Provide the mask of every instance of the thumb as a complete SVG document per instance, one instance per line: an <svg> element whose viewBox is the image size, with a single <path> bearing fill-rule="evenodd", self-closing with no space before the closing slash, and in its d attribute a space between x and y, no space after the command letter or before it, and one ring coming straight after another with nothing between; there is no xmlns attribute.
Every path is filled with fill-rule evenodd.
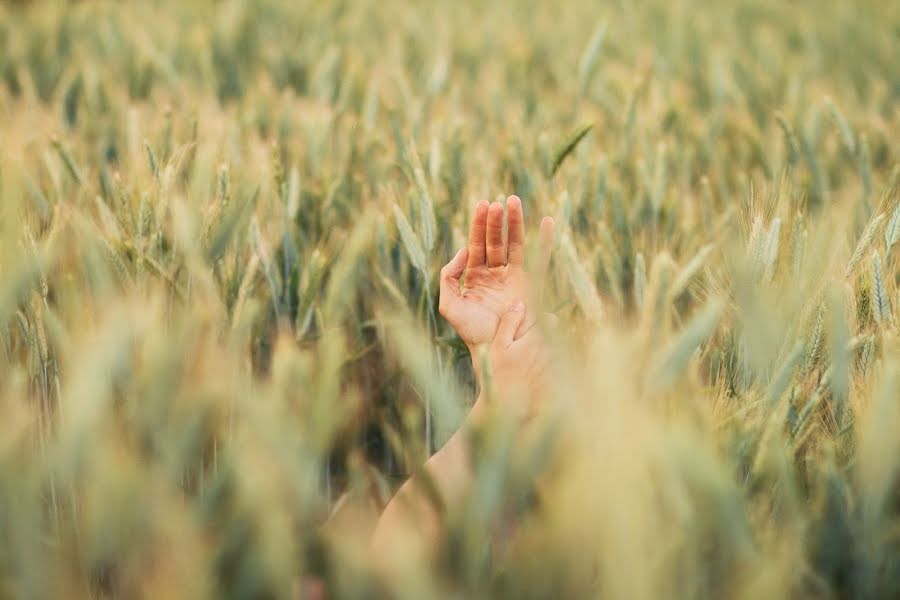
<svg viewBox="0 0 900 600"><path fill-rule="evenodd" d="M449 282L458 280L462 275L465 269L468 255L468 249L463 246L456 254L441 270L441 282L445 281Z"/></svg>
<svg viewBox="0 0 900 600"><path fill-rule="evenodd" d="M500 348L506 348L514 341L515 335L519 328L525 317L524 305L520 300L513 308L501 317L496 335L493 342L500 344Z"/></svg>
<svg viewBox="0 0 900 600"><path fill-rule="evenodd" d="M443 306L452 297L459 296L459 280L465 270L468 253L467 248L462 248L457 253L440 271L440 305Z"/></svg>

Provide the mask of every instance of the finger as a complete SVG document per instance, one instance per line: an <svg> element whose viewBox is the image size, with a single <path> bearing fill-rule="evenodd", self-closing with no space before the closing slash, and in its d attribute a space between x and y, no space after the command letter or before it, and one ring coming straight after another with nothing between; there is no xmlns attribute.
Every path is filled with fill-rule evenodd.
<svg viewBox="0 0 900 600"><path fill-rule="evenodd" d="M460 295L459 286L459 280L465 270L467 258L469 253L467 248L464 247L458 251L456 255L441 269L440 278L439 312L446 316L446 312L449 308L448 302Z"/></svg>
<svg viewBox="0 0 900 600"><path fill-rule="evenodd" d="M523 210L521 200L516 196L510 196L507 202L508 242L508 264L521 266L524 264L525 250L525 232Z"/></svg>
<svg viewBox="0 0 900 600"><path fill-rule="evenodd" d="M481 201L476 205L471 223L468 246L468 256L467 267L476 267L484 265L486 258L485 239L487 223L489 203L485 201Z"/></svg>
<svg viewBox="0 0 900 600"><path fill-rule="evenodd" d="M454 282L458 282L466 267L469 250L463 246L454 256L440 271L441 281Z"/></svg>
<svg viewBox="0 0 900 600"><path fill-rule="evenodd" d="M520 301L509 311L501 317L497 332L494 339L494 343L499 345L500 348L506 348L514 341L514 337L525 316L524 304Z"/></svg>
<svg viewBox="0 0 900 600"><path fill-rule="evenodd" d="M486 243L487 263L488 267L496 267L506 265L506 248L503 239L503 227L504 213L502 204L495 202L489 206L487 217L486 232Z"/></svg>
<svg viewBox="0 0 900 600"><path fill-rule="evenodd" d="M541 247L540 260L541 260L539 272L543 274L548 269L550 261L554 237L554 227L555 223L553 217L545 216L542 220L540 226L540 233Z"/></svg>

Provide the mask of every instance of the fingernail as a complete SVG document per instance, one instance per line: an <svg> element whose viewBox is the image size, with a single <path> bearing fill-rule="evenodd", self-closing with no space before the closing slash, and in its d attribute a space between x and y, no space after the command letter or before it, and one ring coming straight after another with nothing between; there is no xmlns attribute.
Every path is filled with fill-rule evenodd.
<svg viewBox="0 0 900 600"><path fill-rule="evenodd" d="M524 303L520 301L514 306L512 310L515 312L521 312L524 308Z"/></svg>

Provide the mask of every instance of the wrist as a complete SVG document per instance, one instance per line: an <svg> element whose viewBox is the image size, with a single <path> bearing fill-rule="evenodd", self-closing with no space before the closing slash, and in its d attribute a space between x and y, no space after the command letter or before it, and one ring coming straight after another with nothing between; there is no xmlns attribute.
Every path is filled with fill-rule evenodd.
<svg viewBox="0 0 900 600"><path fill-rule="evenodd" d="M476 383L478 384L479 390L483 389L483 374L487 353L487 344L483 344L467 343L467 345L472 363L473 372L475 376Z"/></svg>

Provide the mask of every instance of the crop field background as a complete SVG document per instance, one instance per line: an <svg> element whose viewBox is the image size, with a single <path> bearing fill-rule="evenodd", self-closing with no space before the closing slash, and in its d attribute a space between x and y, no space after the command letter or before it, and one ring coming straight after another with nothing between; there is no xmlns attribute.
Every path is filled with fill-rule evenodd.
<svg viewBox="0 0 900 600"><path fill-rule="evenodd" d="M885 1L682 0L538 2L406 1L187 2L0 2L0 598L298 598L501 598L816 598L900 596L900 129L900 3ZM367 544L380 510L400 483L459 426L476 393L468 351L437 311L439 270L463 244L473 206L511 194L522 197L530 240L543 214L557 218L553 261L539 301L561 321L553 336L555 390L526 442L499 417L478 430L474 489L462 504L447 507L436 561L427 561L414 540L373 557ZM497 536L513 515L517 528Z"/></svg>

